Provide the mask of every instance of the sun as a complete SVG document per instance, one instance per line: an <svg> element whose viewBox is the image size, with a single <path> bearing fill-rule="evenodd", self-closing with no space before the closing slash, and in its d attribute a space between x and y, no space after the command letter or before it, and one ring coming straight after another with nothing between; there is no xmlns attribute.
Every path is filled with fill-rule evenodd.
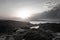
<svg viewBox="0 0 60 40"><path fill-rule="evenodd" d="M20 18L25 19L31 16L30 15L29 13L24 13L26 12L22 13L19 15Z"/></svg>
<svg viewBox="0 0 60 40"><path fill-rule="evenodd" d="M26 19L30 17L32 13L32 11L28 9L23 9L16 11L16 16L22 18L22 19Z"/></svg>

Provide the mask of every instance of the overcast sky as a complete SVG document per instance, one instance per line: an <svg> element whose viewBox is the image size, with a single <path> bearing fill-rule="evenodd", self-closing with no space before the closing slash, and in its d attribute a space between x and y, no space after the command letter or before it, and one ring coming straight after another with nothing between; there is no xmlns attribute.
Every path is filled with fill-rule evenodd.
<svg viewBox="0 0 60 40"><path fill-rule="evenodd" d="M0 0L0 18L5 18L5 19L10 18L14 18L13 15L14 17L15 13L13 13L19 9L24 8L29 8L33 10L33 13L39 13L50 10L51 9L55 6L55 5L60 4L60 0Z"/></svg>

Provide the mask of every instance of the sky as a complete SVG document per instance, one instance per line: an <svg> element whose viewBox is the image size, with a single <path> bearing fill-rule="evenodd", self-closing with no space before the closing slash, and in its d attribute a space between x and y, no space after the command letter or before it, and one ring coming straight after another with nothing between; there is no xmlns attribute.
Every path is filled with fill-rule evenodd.
<svg viewBox="0 0 60 40"><path fill-rule="evenodd" d="M21 11L22 9L27 9L31 11L33 16L37 14L38 15L42 14L43 12L51 10L55 5L60 4L60 0L0 0L0 19L16 19L16 20L19 20L16 16L18 16L19 14L18 14L18 10ZM17 10L17 13L16 13ZM18 15L17 14L18 14Z"/></svg>

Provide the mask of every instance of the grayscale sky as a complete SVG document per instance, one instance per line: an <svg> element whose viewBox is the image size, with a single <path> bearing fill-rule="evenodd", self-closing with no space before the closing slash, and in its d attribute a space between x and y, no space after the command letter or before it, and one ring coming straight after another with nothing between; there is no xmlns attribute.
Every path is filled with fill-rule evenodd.
<svg viewBox="0 0 60 40"><path fill-rule="evenodd" d="M30 9L30 10L34 15L33 16L36 14L43 13L41 12L47 11L53 8L55 5L60 4L60 0L0 0L0 19L10 19L8 18L12 19L15 18L13 19L17 18L16 19L18 18L14 16L16 16L20 15L18 13L18 11L19 10L26 9ZM16 10L17 12L16 13ZM18 15L15 15L17 14Z"/></svg>

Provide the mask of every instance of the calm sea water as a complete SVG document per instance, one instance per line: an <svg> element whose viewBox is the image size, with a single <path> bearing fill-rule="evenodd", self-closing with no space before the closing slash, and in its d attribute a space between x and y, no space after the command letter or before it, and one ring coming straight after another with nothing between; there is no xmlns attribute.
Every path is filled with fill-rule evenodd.
<svg viewBox="0 0 60 40"><path fill-rule="evenodd" d="M45 23L47 22L43 21L30 21L30 23L34 24Z"/></svg>

